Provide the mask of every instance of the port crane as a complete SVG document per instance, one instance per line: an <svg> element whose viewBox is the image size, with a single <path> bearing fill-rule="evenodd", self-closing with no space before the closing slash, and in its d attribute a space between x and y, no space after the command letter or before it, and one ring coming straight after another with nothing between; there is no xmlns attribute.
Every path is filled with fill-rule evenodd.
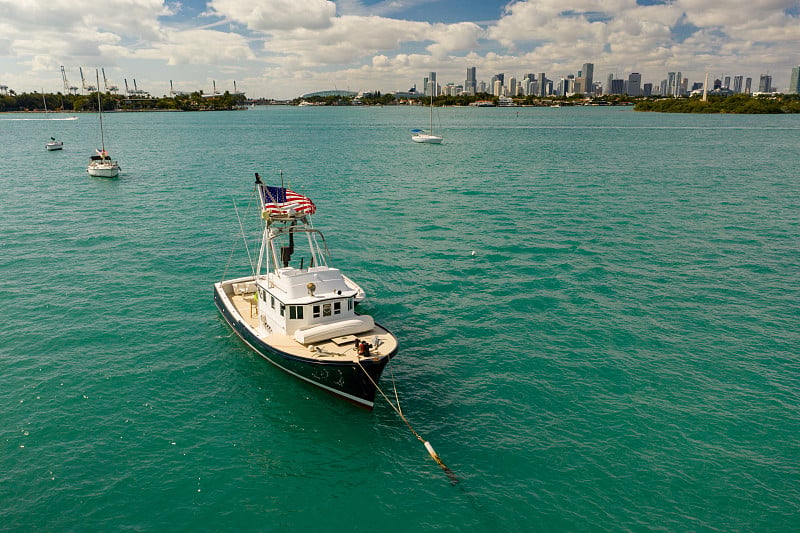
<svg viewBox="0 0 800 533"><path fill-rule="evenodd" d="M102 73L104 81L105 91L108 92L112 92L116 94L119 88L115 85L109 85L104 71L104 68L101 68Z"/></svg>
<svg viewBox="0 0 800 533"><path fill-rule="evenodd" d="M66 94L71 94L76 95L79 87L74 86L70 86L66 75L64 66L62 64L61 69L61 73L65 91Z"/></svg>
<svg viewBox="0 0 800 533"><path fill-rule="evenodd" d="M84 92L93 92L97 90L97 88L91 85L92 84L87 85L82 71L82 67L79 67L79 70L82 82L82 85Z"/></svg>

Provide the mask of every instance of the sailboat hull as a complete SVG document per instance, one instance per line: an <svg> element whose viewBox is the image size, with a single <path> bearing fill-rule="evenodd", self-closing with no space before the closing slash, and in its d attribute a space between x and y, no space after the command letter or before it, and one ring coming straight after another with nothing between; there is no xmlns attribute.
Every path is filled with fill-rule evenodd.
<svg viewBox="0 0 800 533"><path fill-rule="evenodd" d="M91 176L98 177L113 178L118 176L120 171L120 167L115 163L111 164L106 164L90 165L87 169L88 174Z"/></svg>
<svg viewBox="0 0 800 533"><path fill-rule="evenodd" d="M412 141L419 143L437 144L441 144L443 139L438 136L426 134L416 135L412 136Z"/></svg>

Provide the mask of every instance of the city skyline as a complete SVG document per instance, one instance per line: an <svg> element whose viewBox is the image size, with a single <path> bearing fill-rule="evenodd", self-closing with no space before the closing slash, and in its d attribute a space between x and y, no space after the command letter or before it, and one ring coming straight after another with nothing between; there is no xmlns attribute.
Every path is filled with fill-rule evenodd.
<svg viewBox="0 0 800 533"><path fill-rule="evenodd" d="M94 2L75 0L67 4L30 0L0 0L3 18L0 22L0 83L18 92L64 92L60 68L63 64L71 85L81 87L79 67L91 85L95 68L104 68L110 83L124 89L125 80L156 96L169 94L171 79L177 91L233 91L235 85L252 98L288 99L314 91L330 89L393 92L419 85L426 73L438 72L438 84L466 83L465 70L475 66L478 73L476 83L502 71L518 80L528 73L546 73L550 80L576 74L587 64L593 64L593 80L605 83L609 73L626 79L629 73L640 73L642 83L659 83L668 72L679 72L691 81L739 76L752 77L756 86L760 75L770 75L777 91L789 91L792 68L800 63L796 43L800 41L800 4L797 0L737 1L723 5L703 5L692 0L557 0L467 3L450 0L208 0L167 1L157 0L108 0L100 11Z"/></svg>
<svg viewBox="0 0 800 533"><path fill-rule="evenodd" d="M520 80L512 74L506 77L506 73L494 73L488 83L482 79L478 82L477 67L466 68L466 80L460 84L452 82L442 85L437 82L437 72L431 72L422 81L423 90L417 92L426 96L431 94L452 96L486 93L496 96L560 96L569 96L580 94L591 97L613 94L635 96L684 96L701 91L706 83L706 79L699 83L683 76L681 71L666 72L666 77L657 82L644 82L640 73L632 72L626 75L619 73L609 73L604 82L594 79L594 64L585 62L576 73L568 74L554 80L544 72L523 74ZM752 77L739 74L716 77L707 76L708 90L721 94L751 94L779 92L770 74L760 74L755 85ZM789 87L787 93L800 94L800 65L791 68Z"/></svg>

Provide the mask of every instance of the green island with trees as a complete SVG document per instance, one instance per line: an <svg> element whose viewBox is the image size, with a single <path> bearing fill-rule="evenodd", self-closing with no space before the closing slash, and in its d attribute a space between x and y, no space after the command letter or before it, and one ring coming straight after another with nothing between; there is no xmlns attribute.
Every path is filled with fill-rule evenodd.
<svg viewBox="0 0 800 533"><path fill-rule="evenodd" d="M781 114L800 113L800 95L794 94L761 95L753 96L743 94L737 94L729 96L708 96L706 102L699 96L650 99L638 99L634 106L634 110L639 111L674 113L714 113L737 114Z"/></svg>
<svg viewBox="0 0 800 533"><path fill-rule="evenodd" d="M165 96L160 98L145 96L135 98L106 92L102 97L103 111L207 111L241 109L247 100L243 94L232 94L227 92L210 96L198 92L170 97ZM6 95L0 95L0 112L44 111L44 100L48 110L74 112L97 111L97 92L86 95L68 94L16 93L11 91Z"/></svg>
<svg viewBox="0 0 800 533"><path fill-rule="evenodd" d="M559 97L522 96L510 99L496 96L488 93L479 93L475 95L440 95L434 98L434 105L451 107L475 105L551 107L556 106L632 106L635 111L673 113L785 114L800 113L800 94L754 95L739 94L728 96L709 95L706 102L700 96L678 97L632 97L628 95L604 95L600 97L591 97L581 94ZM367 93L357 97L340 95L314 96L286 101L277 101L264 99L249 100L241 93L232 94L227 92L210 96L197 91L190 94L159 97L143 96L135 98L106 92L102 99L104 111L209 111L242 109L248 104L279 104L298 105L303 102L324 106L428 105L430 100L423 95L399 97L392 93ZM47 110L69 112L89 112L97 110L97 93L85 95L68 94L15 93L11 91L5 95L0 95L0 112L40 112L44 110L43 98L47 100Z"/></svg>

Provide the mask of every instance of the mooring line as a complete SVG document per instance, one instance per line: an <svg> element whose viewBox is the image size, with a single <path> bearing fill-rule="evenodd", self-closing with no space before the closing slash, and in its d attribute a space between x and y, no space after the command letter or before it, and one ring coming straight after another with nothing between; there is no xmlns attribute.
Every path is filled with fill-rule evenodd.
<svg viewBox="0 0 800 533"><path fill-rule="evenodd" d="M399 408L399 399L398 406L394 405L383 391L364 368L358 359L355 360L359 366L378 391L392 408L404 422L415 437L423 444L430 455L442 469L449 479L451 483L455 484L459 483L459 479L451 469L443 462L430 443L426 440L415 430Z"/></svg>

